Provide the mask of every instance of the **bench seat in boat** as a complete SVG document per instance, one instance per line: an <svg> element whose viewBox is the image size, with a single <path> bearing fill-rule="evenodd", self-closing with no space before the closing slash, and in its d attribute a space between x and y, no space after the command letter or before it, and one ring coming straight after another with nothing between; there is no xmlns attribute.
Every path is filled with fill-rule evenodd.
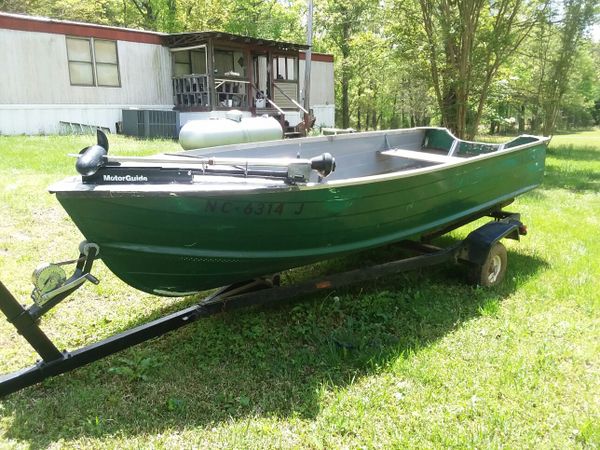
<svg viewBox="0 0 600 450"><path fill-rule="evenodd" d="M459 157L435 154L417 151L400 149L389 149L391 150L382 151L380 155L391 156L396 156L409 159L424 161L434 163L448 163L452 162L463 161L464 158Z"/></svg>

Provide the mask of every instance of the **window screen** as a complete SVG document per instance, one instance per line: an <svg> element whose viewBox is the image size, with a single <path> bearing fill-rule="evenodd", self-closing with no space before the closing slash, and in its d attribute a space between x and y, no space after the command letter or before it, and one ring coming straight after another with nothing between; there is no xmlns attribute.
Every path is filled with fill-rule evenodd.
<svg viewBox="0 0 600 450"><path fill-rule="evenodd" d="M221 76L229 72L233 72L234 67L233 52L229 51L219 50L215 50L214 55L215 69L215 73Z"/></svg>
<svg viewBox="0 0 600 450"><path fill-rule="evenodd" d="M207 74L206 61L206 53L204 49L200 50L194 50L190 52L191 58L192 73L199 74Z"/></svg>
<svg viewBox="0 0 600 450"><path fill-rule="evenodd" d="M220 76L246 77L246 63L243 52L239 51L220 50L216 49L214 53L214 61L215 73Z"/></svg>

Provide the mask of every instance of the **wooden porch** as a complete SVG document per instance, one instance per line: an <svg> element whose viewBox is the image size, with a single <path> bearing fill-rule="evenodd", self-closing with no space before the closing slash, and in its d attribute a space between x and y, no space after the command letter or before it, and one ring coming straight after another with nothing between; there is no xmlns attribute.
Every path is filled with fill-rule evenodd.
<svg viewBox="0 0 600 450"><path fill-rule="evenodd" d="M253 38L217 32L201 32L174 34L166 39L171 50L173 71L172 81L175 109L182 111L208 111L237 109L258 114L283 115L289 110L307 112L300 104L299 77L299 52L308 48L304 45Z"/></svg>

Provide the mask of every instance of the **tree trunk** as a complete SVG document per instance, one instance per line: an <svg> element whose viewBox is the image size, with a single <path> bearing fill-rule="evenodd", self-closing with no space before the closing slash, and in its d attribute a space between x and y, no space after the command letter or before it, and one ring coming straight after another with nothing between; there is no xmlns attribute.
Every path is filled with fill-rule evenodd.
<svg viewBox="0 0 600 450"><path fill-rule="evenodd" d="M342 72L342 123L342 128L349 128L349 76L347 70L343 69Z"/></svg>
<svg viewBox="0 0 600 450"><path fill-rule="evenodd" d="M526 109L524 104L523 103L520 107L520 112L518 120L518 133L522 135L525 131L525 119Z"/></svg>
<svg viewBox="0 0 600 450"><path fill-rule="evenodd" d="M398 128L397 121L397 110L398 96L397 91L394 95L394 97L392 109L392 114L389 121L389 127L387 128L393 129Z"/></svg>
<svg viewBox="0 0 600 450"><path fill-rule="evenodd" d="M444 96L443 103L444 112L442 116L443 118L443 126L451 130L458 138L463 138L462 132L464 131L460 128L457 110L457 98L455 89L452 85L446 91Z"/></svg>
<svg viewBox="0 0 600 450"><path fill-rule="evenodd" d="M348 23L344 23L343 30L344 43L341 48L342 56L342 78L341 82L342 98L342 128L350 128L349 101L349 85L350 81L349 64L350 49L349 45L350 31L350 27Z"/></svg>

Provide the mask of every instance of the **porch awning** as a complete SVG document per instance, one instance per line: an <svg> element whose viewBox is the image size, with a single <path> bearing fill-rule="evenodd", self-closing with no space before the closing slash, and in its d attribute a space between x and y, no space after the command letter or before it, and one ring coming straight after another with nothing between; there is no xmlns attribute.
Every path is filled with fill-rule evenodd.
<svg viewBox="0 0 600 450"><path fill-rule="evenodd" d="M208 31L203 32L174 33L164 37L166 45L170 48L187 47L195 46L205 44L209 38L221 41L227 41L259 47L264 47L284 51L300 51L309 49L308 45L291 43L266 39L256 38L222 32Z"/></svg>

